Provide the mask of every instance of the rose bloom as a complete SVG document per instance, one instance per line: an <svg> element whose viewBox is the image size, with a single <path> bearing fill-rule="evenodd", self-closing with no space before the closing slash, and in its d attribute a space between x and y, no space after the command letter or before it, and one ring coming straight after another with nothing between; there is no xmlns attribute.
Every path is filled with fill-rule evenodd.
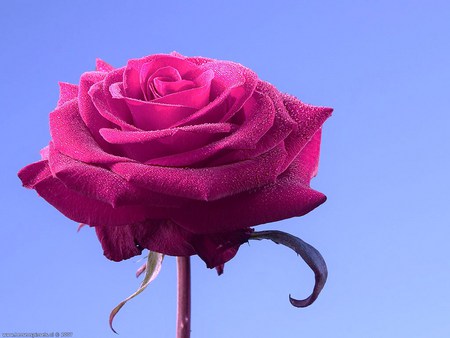
<svg viewBox="0 0 450 338"><path fill-rule="evenodd" d="M41 152L42 159L23 168L18 174L24 186L33 189L68 218L94 227L107 258L118 261L140 254L144 248L165 254L179 256L199 255L209 267L217 267L234 257L241 244L249 240L252 226L306 214L326 200L325 195L310 188L310 180L317 172L322 124L330 115L333 109L305 104L294 97L280 92L272 85L259 79L253 71L237 63L200 57L186 57L177 53L152 55L129 61L125 67L115 69L103 61L97 60L97 70L82 74L78 85L60 83L60 97L55 110L50 113L51 142Z"/></svg>

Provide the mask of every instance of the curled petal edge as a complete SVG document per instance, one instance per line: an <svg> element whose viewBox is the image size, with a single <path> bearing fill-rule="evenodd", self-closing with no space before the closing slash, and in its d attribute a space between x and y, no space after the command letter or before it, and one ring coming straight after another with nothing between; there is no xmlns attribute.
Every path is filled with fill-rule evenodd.
<svg viewBox="0 0 450 338"><path fill-rule="evenodd" d="M254 232L250 235L250 239L257 240L268 239L277 244L281 244L288 247L297 253L313 271L315 275L315 283L314 288L310 296L302 300L295 299L289 295L289 300L294 307L306 307L312 304L318 297L326 282L328 274L327 267L325 261L319 252L313 247L299 238L284 232L275 230L271 231L267 231Z"/></svg>

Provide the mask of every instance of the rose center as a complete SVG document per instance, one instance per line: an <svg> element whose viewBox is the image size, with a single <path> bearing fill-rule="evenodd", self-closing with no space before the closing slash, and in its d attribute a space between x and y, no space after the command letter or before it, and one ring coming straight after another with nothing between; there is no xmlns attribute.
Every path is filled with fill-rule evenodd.
<svg viewBox="0 0 450 338"><path fill-rule="evenodd" d="M181 91L190 89L196 86L195 82L188 80L182 79L182 78L178 70L169 66L158 69L148 80L147 85L148 90L154 98L158 98L174 93Z"/></svg>

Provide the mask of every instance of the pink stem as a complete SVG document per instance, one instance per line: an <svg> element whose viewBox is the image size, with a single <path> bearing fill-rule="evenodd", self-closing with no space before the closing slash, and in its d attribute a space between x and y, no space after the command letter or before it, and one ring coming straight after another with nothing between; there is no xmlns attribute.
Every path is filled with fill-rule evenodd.
<svg viewBox="0 0 450 338"><path fill-rule="evenodd" d="M190 270L190 257L188 256L186 257L177 257L178 284L177 287L177 297L178 301L177 308L177 338L190 338L191 306L191 291Z"/></svg>

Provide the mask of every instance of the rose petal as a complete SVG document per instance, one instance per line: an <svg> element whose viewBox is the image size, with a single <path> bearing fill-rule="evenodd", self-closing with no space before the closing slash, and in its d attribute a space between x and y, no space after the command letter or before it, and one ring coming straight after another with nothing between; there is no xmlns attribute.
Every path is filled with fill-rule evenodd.
<svg viewBox="0 0 450 338"><path fill-rule="evenodd" d="M188 168L171 168L133 163L117 163L112 165L111 169L132 183L155 192L163 193L174 196L199 200L211 201L252 189L268 184L274 181L279 174L279 166L284 163L285 157L284 146L281 144L267 153L253 159L227 165L216 167L194 169Z"/></svg>
<svg viewBox="0 0 450 338"><path fill-rule="evenodd" d="M48 162L47 160L40 160L42 161L35 162L22 168L18 173L18 177L21 179L23 186L29 189L33 189L35 185L43 180L47 179L51 172L49 171Z"/></svg>
<svg viewBox="0 0 450 338"><path fill-rule="evenodd" d="M195 64L200 66L201 65L206 64L204 63L215 62L219 60L200 56L188 57L182 55L176 52L172 52L171 55L174 55L184 59Z"/></svg>
<svg viewBox="0 0 450 338"><path fill-rule="evenodd" d="M134 159L140 162L144 162L154 158L169 154L184 152L204 146L218 140L233 131L238 127L229 123L219 123L217 124L209 124L168 129L154 131L136 132L122 131L115 129L101 129L100 133L106 141L115 145L120 148L122 153L127 157Z"/></svg>
<svg viewBox="0 0 450 338"><path fill-rule="evenodd" d="M240 245L248 241L249 238L252 231L251 229L240 229L240 230L229 232L204 235L194 235L191 242L197 254L206 264L208 268L220 267L221 266L230 260L236 255ZM223 273L223 266L221 270Z"/></svg>
<svg viewBox="0 0 450 338"><path fill-rule="evenodd" d="M287 110L292 118L297 122L298 126L297 130L293 131L285 141L286 147L288 154L285 165L286 169L292 161L313 136L321 127L324 122L332 113L333 109L325 107L319 107L306 104L292 96L283 93L283 99Z"/></svg>
<svg viewBox="0 0 450 338"><path fill-rule="evenodd" d="M49 154L49 145L46 146L40 150L41 159L46 160L48 160Z"/></svg>
<svg viewBox="0 0 450 338"><path fill-rule="evenodd" d="M141 194L138 188L132 185L120 176L106 169L80 162L62 154L54 148L53 143L51 143L50 148L49 165L53 175L64 183L68 188L88 197L110 204L113 207L117 207L118 201L131 199L139 203L139 200L135 198Z"/></svg>
<svg viewBox="0 0 450 338"><path fill-rule="evenodd" d="M57 107L58 107L71 100L77 98L78 94L78 85L63 82L59 82L60 92L60 94L59 99L57 103Z"/></svg>
<svg viewBox="0 0 450 338"><path fill-rule="evenodd" d="M211 103L195 113L176 123L173 127L187 125L228 121L240 109L253 93L256 87L258 79L256 74L248 68L236 63L216 60L215 62L205 63L199 67L202 71L212 70L214 74L214 78L211 82Z"/></svg>
<svg viewBox="0 0 450 338"><path fill-rule="evenodd" d="M90 88L97 83L101 83L105 77L105 72L87 72L82 75L80 79L78 98L78 104L79 114L96 142L103 148L109 150L107 145L101 137L98 132L100 128L109 128L114 127L112 123L104 118L98 112L98 111L93 103L89 93Z"/></svg>
<svg viewBox="0 0 450 338"><path fill-rule="evenodd" d="M123 73L123 69L117 69L110 73L105 77L104 81L97 83L90 88L88 93L96 109L101 116L123 130L141 130L133 125L132 117L127 105L122 99L114 99L109 89L116 83L121 80Z"/></svg>
<svg viewBox="0 0 450 338"><path fill-rule="evenodd" d="M155 103L174 104L199 109L205 106L209 103L210 95L211 80L214 78L214 73L209 70L198 76L194 81L195 88L187 88L181 91L182 85L187 86L184 82L180 81L171 83L164 83L164 86L160 85L164 91L174 91L174 92L151 101ZM175 91L176 88L180 91Z"/></svg>
<svg viewBox="0 0 450 338"><path fill-rule="evenodd" d="M141 253L141 251L145 248L155 252L163 252L168 255L177 256L188 256L197 254L206 262L208 267L211 268L225 263L235 256L240 245L249 239L251 231L246 229L233 232L210 235L197 235L189 232L171 221L146 221L148 222L138 224L115 227L96 227L97 235L100 241L106 257L114 261L119 261L130 258Z"/></svg>
<svg viewBox="0 0 450 338"><path fill-rule="evenodd" d="M177 255L188 256L194 254L195 251L188 241L187 231L172 222L154 220L136 224L121 226L102 226L96 227L96 233L104 251L104 255L109 259L115 261L120 261L140 254L144 248L158 252L163 252L169 255Z"/></svg>
<svg viewBox="0 0 450 338"><path fill-rule="evenodd" d="M95 227L96 233L99 240L104 251L104 256L109 259L116 262L130 258L141 254L144 248L136 243L135 236L134 227L140 227L140 225L124 225L122 226L101 226ZM151 222L148 222L148 227L151 228Z"/></svg>
<svg viewBox="0 0 450 338"><path fill-rule="evenodd" d="M106 62L98 58L96 60L96 71L105 72L109 72L114 70L114 67L109 64Z"/></svg>
<svg viewBox="0 0 450 338"><path fill-rule="evenodd" d="M217 161L221 164L220 159L223 154L238 149L250 149L254 150L259 141L272 126L275 118L275 112L272 101L266 96L256 91L251 98L247 101L242 109L239 113L241 120L235 121L242 126L229 136L221 139L216 142L213 142L201 148L186 152L149 160L148 164L164 166L181 167L193 166L204 161Z"/></svg>
<svg viewBox="0 0 450 338"><path fill-rule="evenodd" d="M199 75L201 72L196 65L182 58L170 55L156 54L143 58L130 60L127 64L124 76L124 92L126 97L139 100L144 100L144 94L142 90L141 83L142 79L146 82L151 75L160 68L170 66L178 70L182 78L187 79L192 79ZM141 73L142 68L145 64L145 72Z"/></svg>
<svg viewBox="0 0 450 338"><path fill-rule="evenodd" d="M259 81L254 95L260 95L271 101L275 110L273 123L270 127L259 140L255 142L256 146L254 148L240 149L233 149L219 156L215 156L213 160L207 162L211 166L215 166L244 160L248 158L256 157L270 150L284 140L293 130L297 128L297 124L290 116L284 106L281 94L278 90L267 82ZM261 118L264 123L265 116L261 113L262 109L258 107L254 109L257 118ZM246 124L250 127L254 123L261 124L261 121L257 121L253 119ZM246 132L244 128L244 132L240 135L244 137L251 134ZM232 120L235 120L240 117L238 112Z"/></svg>
<svg viewBox="0 0 450 338"><path fill-rule="evenodd" d="M149 101L162 96L166 95L164 88L156 85L158 80L165 84L169 81L176 84L183 80L181 76L177 69L170 66L160 68L152 74L150 68L154 68L151 62L142 65L141 72L141 89L143 94L146 101ZM191 88L194 85L192 81L184 80L185 81L190 84Z"/></svg>
<svg viewBox="0 0 450 338"><path fill-rule="evenodd" d="M219 232L225 229L232 231L237 229L244 228L306 214L326 201L326 196L319 192L309 188L310 179L316 174L319 159L321 130L319 130L303 149L289 168L278 177L276 183L254 191L246 192L216 201L209 202L193 201L192 204L172 212L172 219L176 222L194 233L210 233Z"/></svg>
<svg viewBox="0 0 450 338"><path fill-rule="evenodd" d="M167 217L166 207L180 207L181 201L168 196L139 188L131 184L120 176L107 169L77 161L58 152L51 142L50 147L50 158L49 163L53 176L61 180L68 188L88 197L110 204L112 207L116 207L137 204L146 206L152 218L158 218Z"/></svg>
<svg viewBox="0 0 450 338"><path fill-rule="evenodd" d="M283 175L302 183L308 186L312 178L316 176L318 169L320 151L321 135L321 129L319 129L305 146L283 174Z"/></svg>
<svg viewBox="0 0 450 338"><path fill-rule="evenodd" d="M173 210L171 215L173 220L188 230L195 233L213 233L220 232L225 230L230 231L241 229L297 216L301 216L306 214L321 204L325 202L327 196L287 177L283 179L278 179L276 183L257 190L246 192L226 198L210 202L194 201L183 208Z"/></svg>
<svg viewBox="0 0 450 338"><path fill-rule="evenodd" d="M195 108L187 107L179 105L156 103L153 101L143 101L126 97L124 95L123 89L120 84L115 84L111 86L111 93L113 98L123 100L127 104L133 119L133 125L143 130L156 130L169 128L178 121L192 114L195 110Z"/></svg>
<svg viewBox="0 0 450 338"><path fill-rule="evenodd" d="M67 102L50 113L50 131L55 148L64 154L82 162L91 163L111 163L123 161L130 161L130 159L124 158L110 154L104 151L95 140L82 119L78 110L77 100ZM105 142L102 137L102 143L107 143Z"/></svg>
<svg viewBox="0 0 450 338"><path fill-rule="evenodd" d="M109 226L122 225L132 222L139 222L149 218L148 209L144 206L129 206L114 208L108 204L79 194L65 186L63 182L57 178L53 177L48 162L46 160L34 163L22 169L19 173L19 177L27 188L36 189L37 193L67 217L77 222L88 224L92 226L109 225Z"/></svg>

